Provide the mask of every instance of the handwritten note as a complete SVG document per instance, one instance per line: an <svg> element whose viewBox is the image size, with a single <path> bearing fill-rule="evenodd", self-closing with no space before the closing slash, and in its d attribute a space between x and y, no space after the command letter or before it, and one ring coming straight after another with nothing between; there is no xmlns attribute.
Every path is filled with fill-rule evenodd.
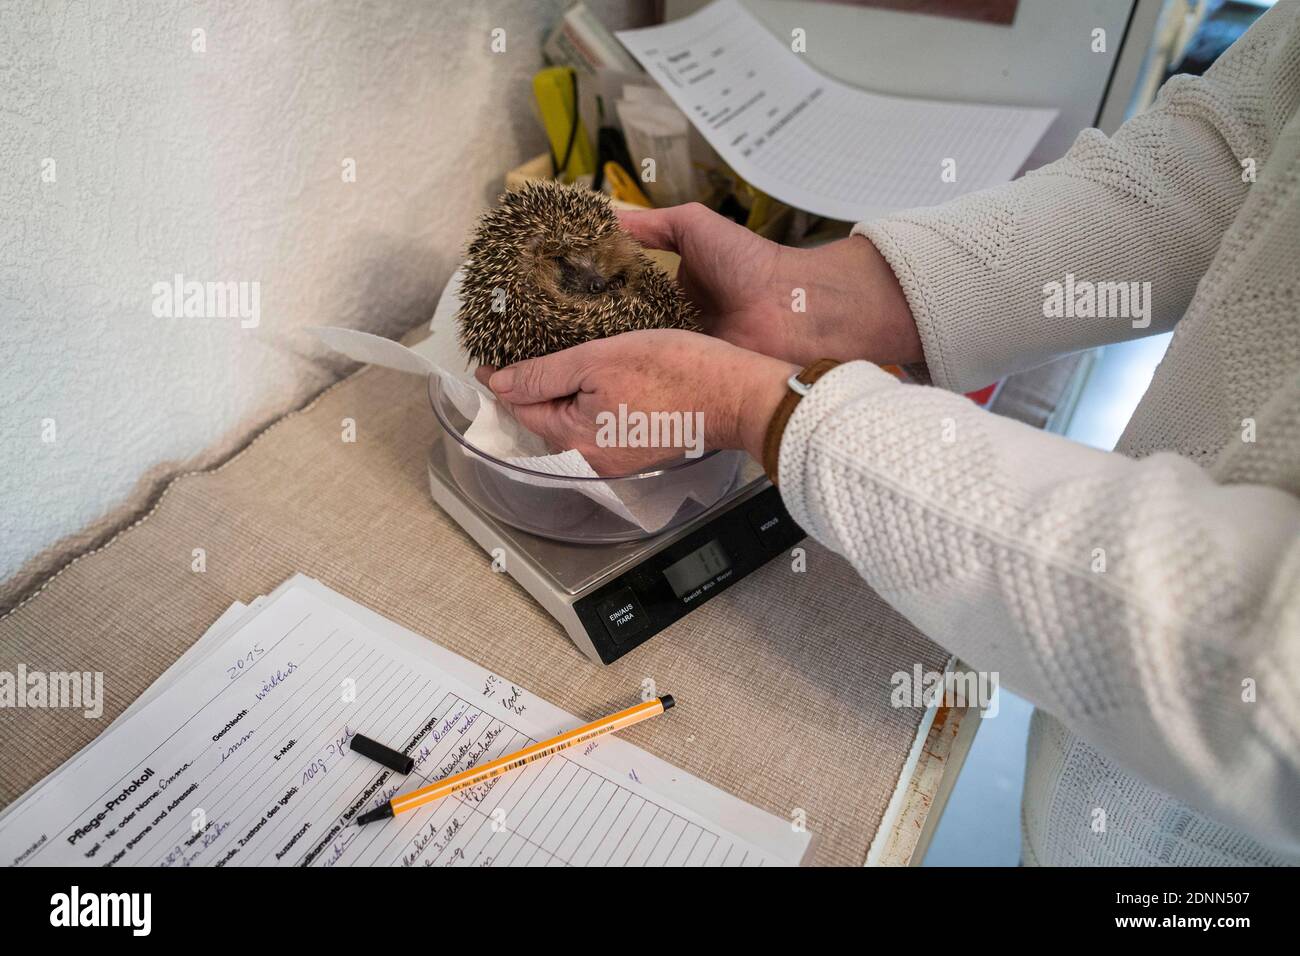
<svg viewBox="0 0 1300 956"><path fill-rule="evenodd" d="M511 683L299 576L243 615L145 702L0 818L0 861L9 864L396 866L615 865L766 865L798 863L809 836L614 737L603 738L597 747L564 752L382 824L356 827L355 817L399 794L522 748L582 722ZM349 741L359 730L413 756L416 766L411 775L396 774L351 751Z"/></svg>

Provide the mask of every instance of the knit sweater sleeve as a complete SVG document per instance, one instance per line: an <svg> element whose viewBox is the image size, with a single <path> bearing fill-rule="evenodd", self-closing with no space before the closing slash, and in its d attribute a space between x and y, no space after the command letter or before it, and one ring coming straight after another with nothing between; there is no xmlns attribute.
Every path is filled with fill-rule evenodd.
<svg viewBox="0 0 1300 956"><path fill-rule="evenodd" d="M1092 449L983 411L962 397L938 388L902 384L870 363L853 361L829 372L797 406L782 439L779 464L782 495L793 517L815 538L848 559L869 584L927 634L976 669L997 672L1001 683L1039 705L1127 769L1191 805L1270 843L1300 850L1300 705L1287 677L1300 672L1300 500L1270 486L1217 484L1196 464L1168 452L1137 460Z"/></svg>
<svg viewBox="0 0 1300 956"><path fill-rule="evenodd" d="M1267 75L1269 53L1282 35L1295 27L1297 5L1279 5L1253 26L1203 77L1177 76L1166 82L1154 107L1129 121L1109 139L1096 129L1083 130L1066 156L1011 183L933 207L911 210L853 227L872 241L898 276L918 327L931 380L938 386L965 392L1068 352L1167 330L1182 316L1222 237L1246 196L1250 169L1263 166L1276 131L1266 106L1277 85L1295 79ZM961 156L954 156L959 184Z"/></svg>

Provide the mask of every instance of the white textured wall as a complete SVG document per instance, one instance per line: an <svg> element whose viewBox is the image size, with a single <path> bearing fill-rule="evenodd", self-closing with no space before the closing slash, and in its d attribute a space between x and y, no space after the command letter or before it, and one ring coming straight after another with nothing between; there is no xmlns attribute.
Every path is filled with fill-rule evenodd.
<svg viewBox="0 0 1300 956"><path fill-rule="evenodd" d="M145 502L168 474L216 459L338 376L343 366L320 352L300 329L327 322L395 334L428 317L478 210L495 197L504 168L545 148L532 114L530 77L540 65L539 40L566 5L560 0L330 2L87 2L0 4L0 582L0 605L30 586L69 553ZM261 326L246 330L234 319L155 318L151 287L178 273L189 279L261 282ZM645 22L649 5L630 0L589 3L614 28ZM495 26L506 29L507 53L491 53L488 36ZM357 182L342 181L344 159L356 160ZM196 27L206 32L206 53L191 49ZM44 420L55 421L55 441L41 441ZM43 179L52 158L56 181Z"/></svg>

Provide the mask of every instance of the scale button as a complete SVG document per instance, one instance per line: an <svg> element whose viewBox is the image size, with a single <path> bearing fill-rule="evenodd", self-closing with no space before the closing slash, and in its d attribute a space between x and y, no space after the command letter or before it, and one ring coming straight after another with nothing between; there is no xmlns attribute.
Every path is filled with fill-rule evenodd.
<svg viewBox="0 0 1300 956"><path fill-rule="evenodd" d="M649 618L631 588L624 588L600 603L597 610L611 638L617 643L621 643L645 630L650 624Z"/></svg>
<svg viewBox="0 0 1300 956"><path fill-rule="evenodd" d="M791 523L791 519L780 511L773 509L769 506L761 506L751 509L748 513L749 522L763 546L769 549L775 549L781 547L787 526Z"/></svg>

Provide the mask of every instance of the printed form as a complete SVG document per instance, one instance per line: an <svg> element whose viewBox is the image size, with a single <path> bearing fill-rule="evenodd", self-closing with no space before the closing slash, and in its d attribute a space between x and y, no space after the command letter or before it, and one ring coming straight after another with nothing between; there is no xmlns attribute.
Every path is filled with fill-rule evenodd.
<svg viewBox="0 0 1300 956"><path fill-rule="evenodd" d="M682 110L726 163L760 190L785 203L819 215L854 222L911 207L932 205L1012 179L1056 116L1057 110L944 102L876 94L861 90L819 73L785 40L778 39L736 0L717 0L693 15L659 26L616 32L617 37Z"/></svg>
<svg viewBox="0 0 1300 956"><path fill-rule="evenodd" d="M583 723L525 690L300 575L250 606L236 605L161 680L94 742L0 816L0 860L9 865L563 866L798 865L808 847L809 835L610 735L389 820L357 827L356 816L402 794ZM350 750L349 741L358 731L408 753L417 764L410 776L394 773Z"/></svg>

